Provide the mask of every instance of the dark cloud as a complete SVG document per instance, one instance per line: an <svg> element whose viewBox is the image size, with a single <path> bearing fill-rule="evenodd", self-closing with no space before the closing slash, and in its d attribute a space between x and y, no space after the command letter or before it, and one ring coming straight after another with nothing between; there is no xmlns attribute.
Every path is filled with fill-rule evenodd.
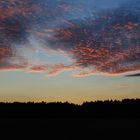
<svg viewBox="0 0 140 140"><path fill-rule="evenodd" d="M135 3L131 3L112 10L107 10L96 13L91 17L84 20L76 21L71 21L71 25L67 28L63 28L57 29L52 42L56 43L56 47L61 46L61 48L66 50L70 50L73 55L75 59L75 65L86 68L90 68L90 73L99 72L114 74L119 74L131 71L136 71L140 69L140 13L140 2L138 1L133 2Z"/></svg>
<svg viewBox="0 0 140 140"><path fill-rule="evenodd" d="M140 73L135 74L127 75L125 76L127 77L139 77L140 75Z"/></svg>
<svg viewBox="0 0 140 140"><path fill-rule="evenodd" d="M111 4L107 4L106 0L100 2L97 0L86 0L88 1L80 0L75 1L73 0L68 1L66 0L21 0L23 1L15 0L0 0L0 5L0 69L20 69L24 69L28 68L32 71L46 71L49 69L47 64L39 64L33 65L26 54L23 55L24 49L34 49L33 43L29 42L32 35L40 44L38 47L45 49L49 49L57 51L63 51L67 53L69 57L73 59L73 63L69 65L60 64L56 64L52 66L49 66L51 70L47 73L57 73L64 70L77 68L82 69L78 76L88 75L96 73L119 74L127 72L136 71L140 70L140 1L138 0L123 0L115 2L112 0L108 0ZM21 52L19 52L20 47L22 47Z"/></svg>

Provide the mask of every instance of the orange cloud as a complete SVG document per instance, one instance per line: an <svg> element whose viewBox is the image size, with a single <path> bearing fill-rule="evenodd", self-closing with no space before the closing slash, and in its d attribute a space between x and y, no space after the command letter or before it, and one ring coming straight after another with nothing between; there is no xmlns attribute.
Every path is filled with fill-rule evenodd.
<svg viewBox="0 0 140 140"><path fill-rule="evenodd" d="M31 72L43 72L47 71L48 67L47 65L36 65L34 66L33 66L29 69L31 69Z"/></svg>
<svg viewBox="0 0 140 140"><path fill-rule="evenodd" d="M45 72L49 75L56 75L64 71L75 69L79 69L81 71L72 75L82 77L92 75L96 73L114 75L121 74L133 71L140 71L140 17L139 1L135 0L133 2L115 8L96 11L92 11L91 6L82 5L84 0L80 0L78 4L64 0L58 1L56 0L52 2L51 1L37 0L36 1L30 0L1 0L0 3L0 70L17 70L21 69L33 72ZM47 50L57 51L58 53L63 52L72 60L70 64L63 64L63 61L55 64L43 64L38 62L34 64L31 59L35 57L40 57L41 54L33 54L36 52L32 52L34 57L32 58L27 54L23 55L25 49L27 53L30 48L37 51L44 50L44 55ZM31 36L35 38L32 42L30 40Z"/></svg>
<svg viewBox="0 0 140 140"><path fill-rule="evenodd" d="M48 74L49 76L53 76L57 75L62 72L65 71L74 69L74 66L70 65L72 66L66 66L63 64L57 64L50 66L50 71L49 69Z"/></svg>

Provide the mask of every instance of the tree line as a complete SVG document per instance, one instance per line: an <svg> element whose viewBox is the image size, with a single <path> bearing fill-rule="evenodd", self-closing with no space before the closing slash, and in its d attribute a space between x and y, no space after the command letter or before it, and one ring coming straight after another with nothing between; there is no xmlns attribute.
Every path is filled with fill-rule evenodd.
<svg viewBox="0 0 140 140"><path fill-rule="evenodd" d="M97 101L85 102L84 103L80 105L66 102L62 103L63 102L50 102L52 103L42 102L38 103L32 102L23 103L19 102L7 103L9 102L1 102L0 105L0 118L42 118L69 117L79 117L88 118L92 117L103 118L108 117L106 118L119 117L127 117L140 118L140 99L123 99L122 101L114 100Z"/></svg>

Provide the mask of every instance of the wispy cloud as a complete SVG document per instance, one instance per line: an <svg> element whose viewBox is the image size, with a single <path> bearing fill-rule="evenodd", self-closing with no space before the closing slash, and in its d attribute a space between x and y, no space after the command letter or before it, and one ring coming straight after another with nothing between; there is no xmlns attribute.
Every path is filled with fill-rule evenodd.
<svg viewBox="0 0 140 140"><path fill-rule="evenodd" d="M0 0L0 5L0 70L22 70L34 72L44 72L50 75L55 75L66 70L79 69L80 71L72 75L82 77L97 74L108 74L112 75L121 74L134 71L140 71L140 6L140 1L136 0L132 1L128 0L123 0L116 3L114 2L108 6L105 6L106 0L100 2L89 0L85 3L84 0L80 0L76 1L72 0L68 1L64 0L59 1L55 0L54 1L48 0L21 0L23 1L15 0ZM64 52L71 61L71 63L64 63L64 61L54 63L50 63L48 59L41 63L35 60L42 58L42 52L43 56L51 50L59 53ZM33 36L34 41L29 40ZM54 53L50 53L51 56Z"/></svg>

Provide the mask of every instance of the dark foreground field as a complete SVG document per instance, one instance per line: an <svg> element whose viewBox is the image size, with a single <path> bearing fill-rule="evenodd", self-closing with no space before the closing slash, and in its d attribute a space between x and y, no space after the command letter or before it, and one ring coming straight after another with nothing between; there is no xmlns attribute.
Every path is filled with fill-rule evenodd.
<svg viewBox="0 0 140 140"><path fill-rule="evenodd" d="M106 136L115 136L113 138L121 139L119 137L123 135L124 137L128 137L132 139L135 137L139 136L140 130L140 99L132 100L126 99L122 101L109 101L87 102L82 105L77 105L66 103L43 103L45 102L39 103L0 103L0 129L5 131L15 131L11 134L16 134L28 132L29 133L33 132L34 136L40 132L45 135L50 137L54 137L67 135L66 139L72 135L72 134L76 134L79 138L82 137L88 137L92 138Z"/></svg>

